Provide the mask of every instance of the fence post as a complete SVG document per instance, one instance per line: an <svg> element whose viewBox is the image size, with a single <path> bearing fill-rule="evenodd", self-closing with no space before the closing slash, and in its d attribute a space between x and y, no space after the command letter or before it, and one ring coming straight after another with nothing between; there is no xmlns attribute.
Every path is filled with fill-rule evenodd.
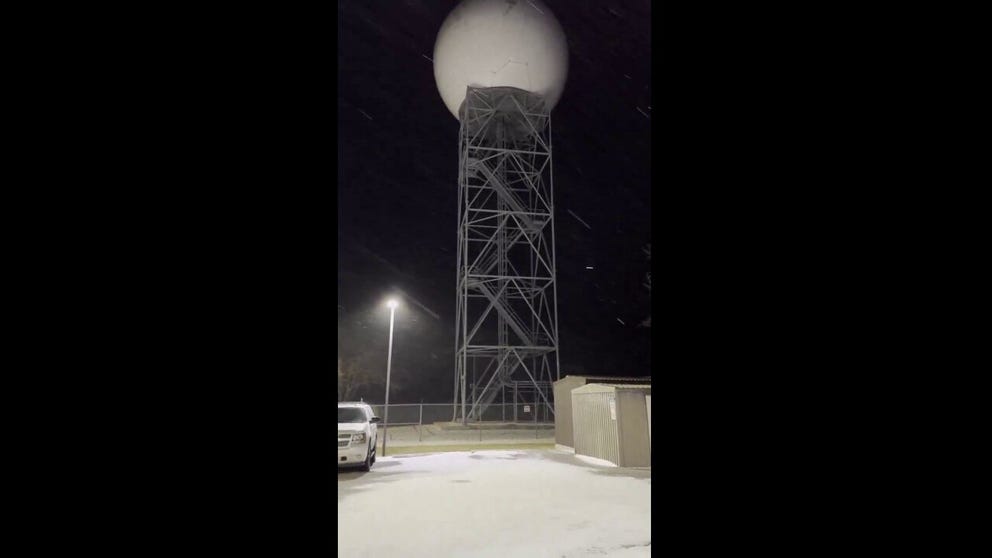
<svg viewBox="0 0 992 558"><path fill-rule="evenodd" d="M421 399L420 406L420 414L418 424L418 441L422 441L422 434L423 424L422 420L423 414L423 403Z"/></svg>

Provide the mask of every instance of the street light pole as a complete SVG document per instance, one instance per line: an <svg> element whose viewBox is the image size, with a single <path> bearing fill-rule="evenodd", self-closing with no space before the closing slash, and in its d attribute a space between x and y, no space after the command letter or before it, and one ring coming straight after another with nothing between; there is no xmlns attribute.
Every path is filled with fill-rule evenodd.
<svg viewBox="0 0 992 558"><path fill-rule="evenodd" d="M394 299L387 302L390 309L390 316L389 339L387 359L387 371L386 388L384 412L383 433L383 456L386 456L386 448L387 442L389 393L391 370L391 360L393 340L394 318L395 310L397 303Z"/></svg>

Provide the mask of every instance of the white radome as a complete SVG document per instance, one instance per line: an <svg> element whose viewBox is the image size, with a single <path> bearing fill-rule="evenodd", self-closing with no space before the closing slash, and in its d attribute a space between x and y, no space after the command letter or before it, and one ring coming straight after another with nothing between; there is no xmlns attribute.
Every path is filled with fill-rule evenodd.
<svg viewBox="0 0 992 558"><path fill-rule="evenodd" d="M556 105L563 91L567 76L568 64L568 51L564 32L551 11L539 0L464 0L451 11L438 32L433 58L435 78L440 95L450 112L457 118L459 109L464 100L467 87L514 87L542 95L549 111Z"/></svg>

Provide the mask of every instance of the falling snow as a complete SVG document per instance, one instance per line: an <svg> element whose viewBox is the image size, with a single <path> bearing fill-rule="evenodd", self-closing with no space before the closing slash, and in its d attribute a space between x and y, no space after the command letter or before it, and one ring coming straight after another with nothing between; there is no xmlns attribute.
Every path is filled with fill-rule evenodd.
<svg viewBox="0 0 992 558"><path fill-rule="evenodd" d="M592 227L571 210L566 210L567 212L587 228L587 229L592 230Z"/></svg>
<svg viewBox="0 0 992 558"><path fill-rule="evenodd" d="M442 319L439 320L412 302L407 312L397 314L397 329L419 323L397 338L394 378L407 379L391 396L402 402L435 396L441 390L449 397L454 356L458 122L447 111L435 87L432 55L439 26L456 2L338 2L338 298L347 308L338 312L338 354L345 359L367 357L370 369L385 349L389 317L378 311L381 298L399 286ZM650 343L643 329L613 327L608 313L625 315L638 321L648 313L648 295L640 280L610 284L604 276L634 273L640 279L648 267L639 261L635 272L631 267L630 248L636 249L651 235L651 125L653 114L651 88L651 3L611 0L605 3L530 0L545 13L549 9L560 19L569 43L570 68L565 93L554 111L556 151L554 162L559 329L564 364L635 374L650 369ZM618 300L616 305L583 304L599 295ZM642 124L628 108L638 106L652 118ZM597 234L611 230L618 219L625 224L621 233ZM532 6L520 0L516 6L533 12ZM604 84L613 84L609 95L602 95ZM363 318L363 326L353 326L355 318ZM596 274L584 268L594 262Z"/></svg>
<svg viewBox="0 0 992 558"><path fill-rule="evenodd" d="M543 15L545 13L537 7L534 3L529 0L528 1L528 3L537 11Z"/></svg>

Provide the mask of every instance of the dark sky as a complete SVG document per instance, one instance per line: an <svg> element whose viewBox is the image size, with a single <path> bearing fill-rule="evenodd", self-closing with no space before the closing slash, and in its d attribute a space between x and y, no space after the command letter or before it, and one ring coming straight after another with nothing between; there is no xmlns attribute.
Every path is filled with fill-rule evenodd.
<svg viewBox="0 0 992 558"><path fill-rule="evenodd" d="M436 89L431 60L437 30L457 1L421 0L379 2L340 0L338 4L338 354L347 360L363 354L363 365L384 372L389 316L381 301L397 288L414 300L397 312L391 401L450 402L453 378L458 122L446 109ZM650 373L650 329L638 326L649 314L650 295L642 284L650 265L642 249L651 241L651 38L649 1L576 2L545 0L562 25L569 43L570 69L564 93L553 114L560 352L562 373L645 375ZM379 401L378 390L364 396Z"/></svg>

